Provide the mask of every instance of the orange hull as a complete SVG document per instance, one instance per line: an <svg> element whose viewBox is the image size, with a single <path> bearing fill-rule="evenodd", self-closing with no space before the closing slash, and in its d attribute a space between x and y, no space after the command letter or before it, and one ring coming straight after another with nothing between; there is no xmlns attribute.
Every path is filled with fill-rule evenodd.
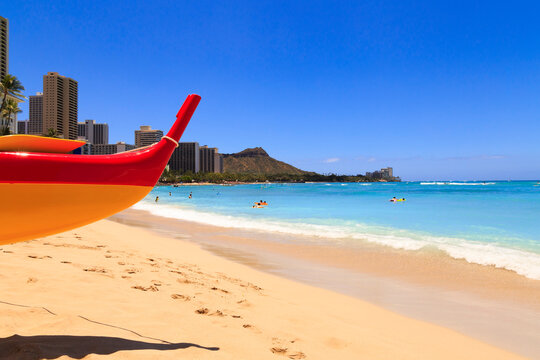
<svg viewBox="0 0 540 360"><path fill-rule="evenodd" d="M85 141L61 139L46 137L31 135L24 135L9 135L0 137L0 151L5 152L30 152L53 153L67 153L85 145Z"/></svg>
<svg viewBox="0 0 540 360"><path fill-rule="evenodd" d="M0 227L0 245L33 239L37 236L45 236L65 231L85 225L112 215L134 204L143 198L152 190L152 186L110 185L76 184L0 184L0 191L3 203L10 204L10 208L5 208L1 211L2 223L10 225Z"/></svg>

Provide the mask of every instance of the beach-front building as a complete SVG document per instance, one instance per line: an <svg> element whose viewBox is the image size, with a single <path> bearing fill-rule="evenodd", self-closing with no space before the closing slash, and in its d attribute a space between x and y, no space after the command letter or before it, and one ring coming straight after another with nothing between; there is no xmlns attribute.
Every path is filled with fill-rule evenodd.
<svg viewBox="0 0 540 360"><path fill-rule="evenodd" d="M8 19L0 16L0 79L3 79L5 75L9 74L9 23ZM7 126L10 130L11 133L16 133L17 127L17 114L12 114L10 119L4 120L3 118L0 125L3 127ZM23 102L16 98L8 96L8 98L12 99L18 103ZM2 94L0 92L0 97Z"/></svg>
<svg viewBox="0 0 540 360"><path fill-rule="evenodd" d="M152 129L151 126L140 126L140 130L135 130L135 147L140 148L138 147L148 146L160 141L163 136L163 130Z"/></svg>
<svg viewBox="0 0 540 360"><path fill-rule="evenodd" d="M29 120L25 120L21 121L17 121L17 134L28 134L29 126Z"/></svg>
<svg viewBox="0 0 540 360"><path fill-rule="evenodd" d="M203 172L212 172L219 173L223 172L223 158L222 154L219 154L217 148L210 148L207 146L199 146L199 142L180 142L178 146L173 153L168 163L169 169L182 174L188 172L194 173Z"/></svg>
<svg viewBox="0 0 540 360"><path fill-rule="evenodd" d="M194 173L198 173L200 169L200 151L198 142L180 142L178 147L174 151L168 163L169 169L181 173L190 172Z"/></svg>
<svg viewBox="0 0 540 360"><path fill-rule="evenodd" d="M115 144L91 144L90 146L92 155L107 155L119 153L135 149L135 145L127 144L124 142L118 142Z"/></svg>
<svg viewBox="0 0 540 360"><path fill-rule="evenodd" d="M28 97L29 101L29 125L28 134L39 135L43 134L43 92L37 92L36 95L32 95Z"/></svg>
<svg viewBox="0 0 540 360"><path fill-rule="evenodd" d="M9 73L9 23L8 19L0 16L0 78L2 78Z"/></svg>
<svg viewBox="0 0 540 360"><path fill-rule="evenodd" d="M85 120L84 122L80 122L77 124L78 132L78 137L83 138L92 144L109 144L109 127L107 123L96 123L95 120Z"/></svg>
<svg viewBox="0 0 540 360"><path fill-rule="evenodd" d="M371 172L366 172L366 176L370 178L377 179L384 179L389 180L394 179L393 172L393 168L391 167L386 167L388 168L383 168L377 171Z"/></svg>
<svg viewBox="0 0 540 360"><path fill-rule="evenodd" d="M200 172L205 172L223 173L223 160L222 155L218 153L218 148L209 148L207 145L200 147Z"/></svg>
<svg viewBox="0 0 540 360"><path fill-rule="evenodd" d="M55 72L48 72L43 78L43 117L42 134L47 134L51 130L56 131L56 135L62 138L69 139L77 139L78 94L78 82L70 78L60 75Z"/></svg>

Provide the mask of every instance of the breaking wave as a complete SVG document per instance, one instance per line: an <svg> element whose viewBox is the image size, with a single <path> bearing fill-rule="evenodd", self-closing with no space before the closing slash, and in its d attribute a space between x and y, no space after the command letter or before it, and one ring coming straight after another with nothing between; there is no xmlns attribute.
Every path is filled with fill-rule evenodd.
<svg viewBox="0 0 540 360"><path fill-rule="evenodd" d="M169 218L228 228L242 229L252 231L287 234L315 238L322 240L331 239L337 244L344 242L358 240L366 241L405 250L419 250L426 247L434 247L446 253L456 259L463 259L471 263L507 269L532 279L540 280L540 254L488 243L483 243L457 238L434 236L409 232L401 230L369 226L357 223L342 225L330 225L314 224L273 219L255 219L239 216L234 216L196 210L192 208L177 205L155 204L144 200L133 206L134 209L147 211L154 215Z"/></svg>

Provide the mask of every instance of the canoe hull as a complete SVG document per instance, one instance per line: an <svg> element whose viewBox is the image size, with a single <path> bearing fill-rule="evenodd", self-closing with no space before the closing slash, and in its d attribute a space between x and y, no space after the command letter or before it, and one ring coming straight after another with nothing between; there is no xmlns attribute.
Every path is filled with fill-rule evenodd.
<svg viewBox="0 0 540 360"><path fill-rule="evenodd" d="M176 120L167 134L158 142L150 146L127 152L110 155L81 155L49 153L15 152L17 151L0 152L0 244L9 244L63 232L110 216L134 204L149 193L158 180L200 101L200 96L191 93L186 99L176 116Z"/></svg>
<svg viewBox="0 0 540 360"><path fill-rule="evenodd" d="M85 225L112 215L134 204L142 199L152 190L152 186L114 185L79 184L61 184L1 183L0 188L0 194L2 194L2 203L9 204L9 207L3 206L0 210L1 223L5 226L0 226L0 245L33 239L65 231Z"/></svg>

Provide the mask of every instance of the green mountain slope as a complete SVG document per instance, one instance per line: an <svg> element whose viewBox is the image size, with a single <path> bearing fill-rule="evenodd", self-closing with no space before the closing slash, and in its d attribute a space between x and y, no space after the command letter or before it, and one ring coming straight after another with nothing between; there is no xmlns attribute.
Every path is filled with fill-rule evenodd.
<svg viewBox="0 0 540 360"><path fill-rule="evenodd" d="M293 166L273 158L268 155L265 150L259 147L254 148L249 148L237 153L229 154L223 154L224 172L231 173L243 173L266 174L307 174L308 172L299 169Z"/></svg>

